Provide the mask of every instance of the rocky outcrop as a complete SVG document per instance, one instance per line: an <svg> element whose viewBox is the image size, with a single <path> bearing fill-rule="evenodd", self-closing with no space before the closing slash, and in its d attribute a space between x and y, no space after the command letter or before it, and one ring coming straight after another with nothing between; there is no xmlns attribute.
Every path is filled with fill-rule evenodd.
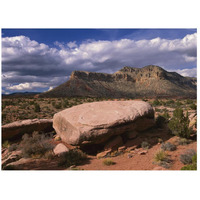
<svg viewBox="0 0 200 200"><path fill-rule="evenodd" d="M53 127L58 135L61 137L62 141L72 145L81 145L85 143L89 144L99 144L104 143L114 135L120 135L126 132L134 130L138 131L148 129L154 125L154 111L152 107L148 103L141 101L104 101L98 102L88 103L72 107L55 114L53 118Z"/></svg>
<svg viewBox="0 0 200 200"><path fill-rule="evenodd" d="M8 140L13 139L22 135L26 133L31 133L35 131L41 131L48 132L53 130L52 124L53 120L51 119L30 119L26 120L16 121L2 126L2 140Z"/></svg>
<svg viewBox="0 0 200 200"><path fill-rule="evenodd" d="M53 151L55 155L60 155L69 151L69 150L64 144L60 143L58 144L57 144L55 148L54 147Z"/></svg>
<svg viewBox="0 0 200 200"><path fill-rule="evenodd" d="M196 97L196 78L184 77L179 74L175 72L168 72L160 67L153 65L149 65L142 68L125 67L118 71L112 74L90 72L84 71L73 71L69 80L55 88L50 91L41 94L38 96L45 97L58 97L81 96L97 97L120 98L130 98L153 97Z"/></svg>

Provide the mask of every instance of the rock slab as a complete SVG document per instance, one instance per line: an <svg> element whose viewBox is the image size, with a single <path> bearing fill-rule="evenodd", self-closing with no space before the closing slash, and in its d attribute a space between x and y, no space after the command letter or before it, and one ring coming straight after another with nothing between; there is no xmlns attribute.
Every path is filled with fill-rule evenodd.
<svg viewBox="0 0 200 200"><path fill-rule="evenodd" d="M34 131L41 131L48 132L53 130L53 129L52 125L53 121L52 119L26 119L28 120L23 120L10 123L2 126L2 138L3 140L7 140L12 139L20 135L22 135L26 133L31 133Z"/></svg>
<svg viewBox="0 0 200 200"><path fill-rule="evenodd" d="M137 131L146 130L154 125L154 111L150 104L146 102L140 101L104 101L100 102L87 103L83 104L69 108L55 114L53 118L53 127L58 135L61 137L62 141L72 145L80 145L84 142L89 142L94 144L98 144L103 143L111 137L115 135L120 135L128 131L136 130Z"/></svg>

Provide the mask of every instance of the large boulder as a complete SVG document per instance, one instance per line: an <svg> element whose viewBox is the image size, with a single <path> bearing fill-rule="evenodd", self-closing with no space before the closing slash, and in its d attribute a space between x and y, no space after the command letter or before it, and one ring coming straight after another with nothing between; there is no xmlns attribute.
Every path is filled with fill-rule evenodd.
<svg viewBox="0 0 200 200"><path fill-rule="evenodd" d="M3 140L7 140L15 138L23 134L27 133L31 133L34 131L42 131L46 132L53 131L53 127L52 126L53 120L51 119L28 119L26 120L16 121L2 126L2 138Z"/></svg>
<svg viewBox="0 0 200 200"><path fill-rule="evenodd" d="M73 145L80 145L85 143L89 143L98 144L103 143L108 140L111 136L115 135L119 135L132 130L141 131L148 129L154 125L154 111L150 104L146 102L140 101L104 101L100 102L87 103L83 104L69 108L55 114L53 118L53 127L62 140L67 143Z"/></svg>

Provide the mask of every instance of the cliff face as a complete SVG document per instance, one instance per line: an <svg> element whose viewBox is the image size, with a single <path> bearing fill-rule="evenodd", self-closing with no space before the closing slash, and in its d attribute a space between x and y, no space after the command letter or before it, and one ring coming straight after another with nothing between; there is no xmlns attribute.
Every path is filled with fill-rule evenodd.
<svg viewBox="0 0 200 200"><path fill-rule="evenodd" d="M44 93L39 96L43 97L56 97L79 96L104 97L118 98L123 97L131 98L144 97L196 97L196 78L184 77L175 72L168 72L160 67L158 66L151 65L141 68L125 67L118 71L113 74L100 73L81 71L74 71L71 75L70 80L64 83L50 91Z"/></svg>

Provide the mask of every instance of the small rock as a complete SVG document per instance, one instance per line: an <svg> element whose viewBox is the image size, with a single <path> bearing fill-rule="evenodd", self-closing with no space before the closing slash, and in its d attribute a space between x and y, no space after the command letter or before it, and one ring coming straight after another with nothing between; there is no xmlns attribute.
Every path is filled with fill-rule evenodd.
<svg viewBox="0 0 200 200"><path fill-rule="evenodd" d="M127 148L124 146L122 146L118 148L118 151L123 151Z"/></svg>
<svg viewBox="0 0 200 200"><path fill-rule="evenodd" d="M11 152L9 156L8 154L8 157L2 161L2 165L3 167L7 165L20 159L21 157L21 151L17 150L19 151L13 151L12 154Z"/></svg>
<svg viewBox="0 0 200 200"><path fill-rule="evenodd" d="M109 150L98 153L96 156L98 159L105 157L110 153L111 153L112 150L110 148Z"/></svg>
<svg viewBox="0 0 200 200"><path fill-rule="evenodd" d="M134 155L130 153L126 156L128 156L128 158L132 158L133 156Z"/></svg>
<svg viewBox="0 0 200 200"><path fill-rule="evenodd" d="M57 145L56 146L53 150L53 151L55 155L59 155L63 153L67 152L70 150L62 143L60 143Z"/></svg>
<svg viewBox="0 0 200 200"><path fill-rule="evenodd" d="M148 151L147 150L143 150L143 151L137 153L140 155L145 155Z"/></svg>

